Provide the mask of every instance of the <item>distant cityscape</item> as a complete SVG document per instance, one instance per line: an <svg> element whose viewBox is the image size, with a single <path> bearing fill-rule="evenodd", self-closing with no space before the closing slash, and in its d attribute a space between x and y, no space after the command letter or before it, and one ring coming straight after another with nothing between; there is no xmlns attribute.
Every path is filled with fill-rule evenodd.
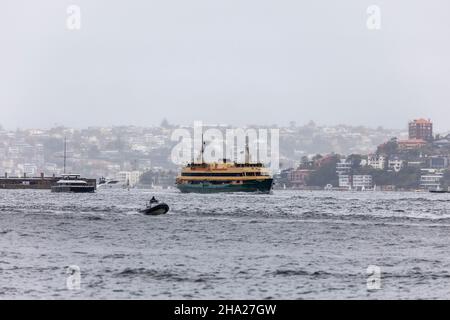
<svg viewBox="0 0 450 320"><path fill-rule="evenodd" d="M450 136L434 134L432 120L418 119L409 122L404 130L391 130L380 127L376 128L343 125L331 126L323 126L310 122L301 126L292 121L288 126L280 127L280 171L275 173L276 188L323 188L367 190L377 188L384 190L428 189L432 188L447 187L450 183L447 171L449 163L450 149ZM170 139L174 129L181 127L164 120L159 126L147 127L126 126L104 127L92 127L81 129L58 127L47 129L29 129L5 130L0 127L0 171L7 177L44 176L59 175L63 173L64 151L64 139L67 138L67 171L79 173L87 177L115 179L130 187L158 187L165 188L173 186L179 168L170 160L171 151L176 142ZM231 127L222 125L221 129Z"/></svg>
<svg viewBox="0 0 450 320"><path fill-rule="evenodd" d="M450 185L449 159L450 155L450 135L433 134L433 122L428 119L418 119L408 122L408 138L392 137L376 147L374 151L367 154L363 153L353 153L345 155L336 154L316 155L312 157L303 157L300 165L295 168L284 169L277 177L279 188L281 184L284 188L318 188L350 190L447 190Z"/></svg>

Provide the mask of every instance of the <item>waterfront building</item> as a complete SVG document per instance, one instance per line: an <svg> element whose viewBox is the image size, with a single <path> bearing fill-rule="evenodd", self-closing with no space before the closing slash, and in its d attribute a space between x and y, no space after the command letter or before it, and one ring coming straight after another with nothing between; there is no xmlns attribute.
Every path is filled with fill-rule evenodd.
<svg viewBox="0 0 450 320"><path fill-rule="evenodd" d="M448 163L448 158L443 156L433 156L428 158L428 164L429 168L438 169L443 169L448 168L449 162Z"/></svg>
<svg viewBox="0 0 450 320"><path fill-rule="evenodd" d="M336 173L339 175L348 175L351 171L352 167L352 163L351 162L346 160L347 159L340 159L340 160L336 165Z"/></svg>
<svg viewBox="0 0 450 320"><path fill-rule="evenodd" d="M369 189L372 188L373 185L372 180L372 175L353 175L352 180L352 184L354 189L359 190Z"/></svg>
<svg viewBox="0 0 450 320"><path fill-rule="evenodd" d="M118 180L121 185L126 186L132 187L136 186L139 181L140 177L142 173L139 171L121 171L116 174L116 179Z"/></svg>
<svg viewBox="0 0 450 320"><path fill-rule="evenodd" d="M428 190L437 189L441 187L441 181L443 177L443 171L438 169L427 168L425 169L421 169L422 175L421 173L420 180L420 187Z"/></svg>
<svg viewBox="0 0 450 320"><path fill-rule="evenodd" d="M306 186L307 182L307 179L314 170L306 169L302 169L298 168L298 169L293 170L288 173L288 181L291 186L295 188Z"/></svg>
<svg viewBox="0 0 450 320"><path fill-rule="evenodd" d="M338 175L338 179L339 187L342 188L351 189L352 185L351 176L349 175Z"/></svg>
<svg viewBox="0 0 450 320"><path fill-rule="evenodd" d="M424 164L424 162L422 161L414 161L410 160L412 161L407 161L407 165L408 167L419 168L423 166Z"/></svg>
<svg viewBox="0 0 450 320"><path fill-rule="evenodd" d="M338 184L340 188L352 189L351 188L352 184L351 179L352 163L346 159L344 158L345 159L340 159L340 161L336 163L336 172L338 176Z"/></svg>
<svg viewBox="0 0 450 320"><path fill-rule="evenodd" d="M443 137L436 138L435 142L434 140L433 142L433 146L440 148L449 148L450 146L450 134L447 135Z"/></svg>

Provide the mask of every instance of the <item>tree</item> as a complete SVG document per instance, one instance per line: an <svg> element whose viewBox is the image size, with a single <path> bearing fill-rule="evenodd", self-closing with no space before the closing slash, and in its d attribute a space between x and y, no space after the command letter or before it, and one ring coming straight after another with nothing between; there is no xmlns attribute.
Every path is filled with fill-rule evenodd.
<svg viewBox="0 0 450 320"><path fill-rule="evenodd" d="M392 139L385 143L379 146L378 147L376 153L379 154L394 155L398 153L398 145L397 140L396 138L392 138Z"/></svg>
<svg viewBox="0 0 450 320"><path fill-rule="evenodd" d="M336 171L336 165L338 161L338 155L333 155L330 160L325 163L320 167L315 170L317 171L312 172L306 181L308 186L318 186L323 187L327 185L327 184L338 185L338 177Z"/></svg>
<svg viewBox="0 0 450 320"><path fill-rule="evenodd" d="M316 162L317 161L321 160L323 157L321 154L315 154L317 155L313 156L312 161Z"/></svg>
<svg viewBox="0 0 450 320"><path fill-rule="evenodd" d="M308 157L306 156L302 156L300 162L300 168L305 169L306 169L310 168L310 161Z"/></svg>
<svg viewBox="0 0 450 320"><path fill-rule="evenodd" d="M357 170L357 169L361 168L361 164L362 156L358 154L350 154L352 155L348 156L347 161L351 162L351 165L353 170Z"/></svg>
<svg viewBox="0 0 450 320"><path fill-rule="evenodd" d="M417 188L418 187L418 183L420 176L420 168L406 167L395 174L396 187L400 188L409 189Z"/></svg>
<svg viewBox="0 0 450 320"><path fill-rule="evenodd" d="M448 169L444 171L443 177L441 181L441 185L445 188L446 188L450 187L450 169L449 171Z"/></svg>
<svg viewBox="0 0 450 320"><path fill-rule="evenodd" d="M373 184L380 186L390 185L394 185L398 188L405 189L414 189L418 187L418 183L420 176L420 169L418 168L406 167L398 172L376 169L366 166L355 170L353 174L360 175L371 175L372 177Z"/></svg>

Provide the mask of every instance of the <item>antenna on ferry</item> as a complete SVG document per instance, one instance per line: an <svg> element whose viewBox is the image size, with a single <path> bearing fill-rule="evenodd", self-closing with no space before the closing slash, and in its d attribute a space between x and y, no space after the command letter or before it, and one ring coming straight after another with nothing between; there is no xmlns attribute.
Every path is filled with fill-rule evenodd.
<svg viewBox="0 0 450 320"><path fill-rule="evenodd" d="M204 164L204 147L205 145L203 133L202 134L202 141L201 156L201 163Z"/></svg>
<svg viewBox="0 0 450 320"><path fill-rule="evenodd" d="M67 138L65 135L64 140L64 157L63 172L65 175L66 171L66 160L67 144Z"/></svg>
<svg viewBox="0 0 450 320"><path fill-rule="evenodd" d="M249 145L249 138L247 134L246 138L245 151L245 162L246 164L250 163Z"/></svg>

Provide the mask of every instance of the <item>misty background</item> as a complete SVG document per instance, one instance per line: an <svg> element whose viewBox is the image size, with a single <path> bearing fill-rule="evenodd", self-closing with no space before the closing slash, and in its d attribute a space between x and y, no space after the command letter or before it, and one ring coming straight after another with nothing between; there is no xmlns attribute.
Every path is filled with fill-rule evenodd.
<svg viewBox="0 0 450 320"><path fill-rule="evenodd" d="M446 0L414 1L409 0L383 1L214 0L117 1L93 0L16 0L2 2L0 13L0 124L9 129L32 127L42 128L60 125L79 127L129 124L145 126L159 124L164 117L173 123L190 124L196 119L211 123L281 125L294 121L300 124L313 120L322 124L346 124L405 129L408 120L419 117L432 118L436 131L450 129L450 122L443 120L450 117L450 60L450 3ZM68 5L78 5L81 9L81 30L69 30L66 26ZM381 8L381 30L369 30L366 24L368 17L366 10L372 4Z"/></svg>

